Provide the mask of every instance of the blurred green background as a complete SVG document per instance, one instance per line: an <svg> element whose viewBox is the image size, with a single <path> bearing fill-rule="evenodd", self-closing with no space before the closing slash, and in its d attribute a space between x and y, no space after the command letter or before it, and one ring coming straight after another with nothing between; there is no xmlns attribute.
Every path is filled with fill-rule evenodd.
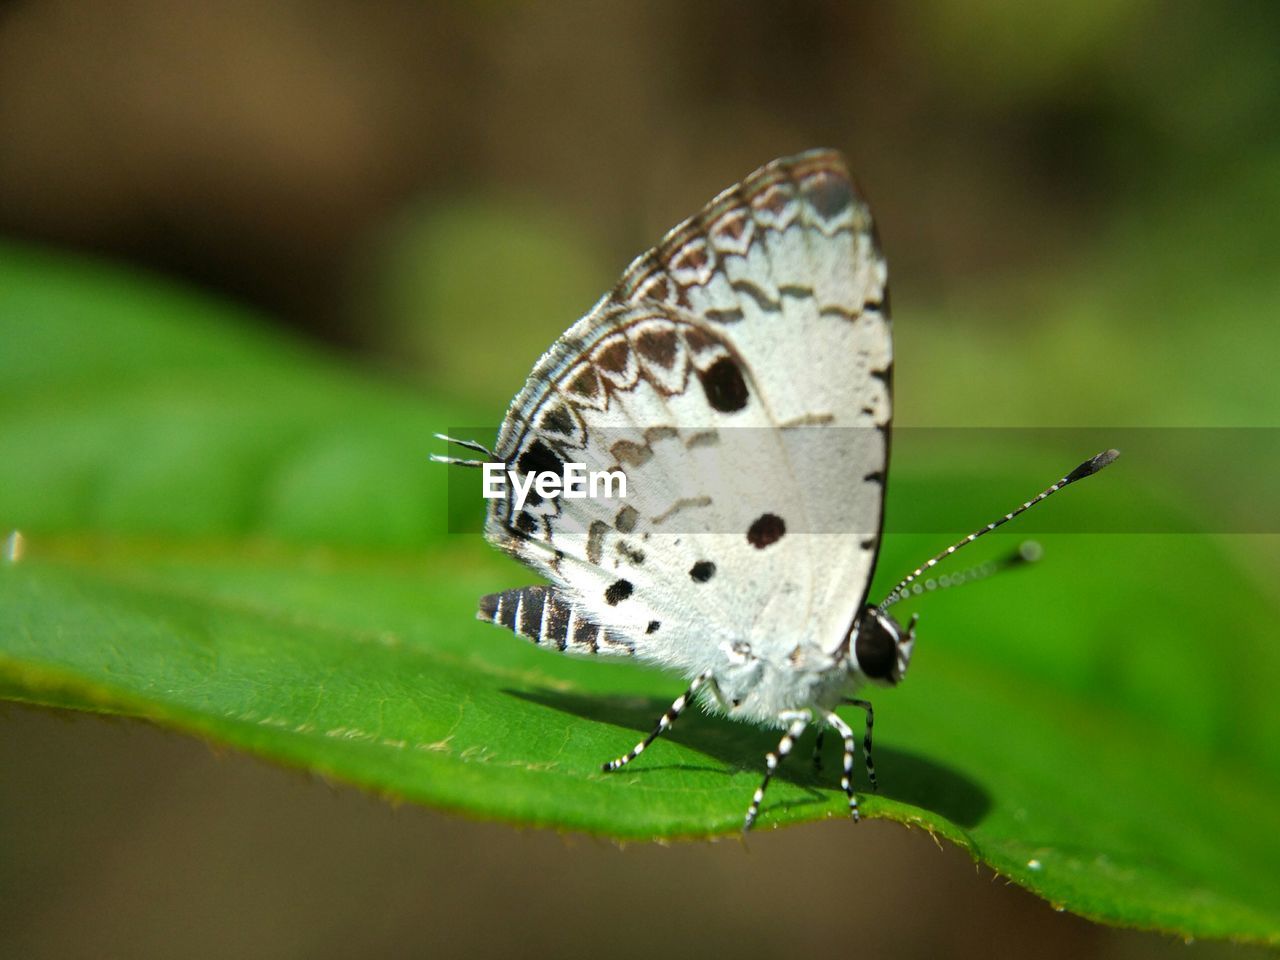
<svg viewBox="0 0 1280 960"><path fill-rule="evenodd" d="M0 230L9 241L90 254L201 287L472 423L495 423L539 353L607 288L628 260L720 189L772 157L823 144L843 150L874 208L894 281L897 424L905 426L1273 427L1280 413L1275 360L1280 345L1280 7L1262 0L1226 4L1088 0L1049 11L1013 0L940 0L898 5L703 3L450 4L116 0L92 4L19 1L0 5ZM1064 914L974 868L966 856L896 824L811 825L753 838L749 855L733 844L626 848L398 808L146 727L7 706L0 716L0 955L317 956L539 952L653 956L705 942L739 954L865 949L914 956L1238 956L1246 951L1105 929ZM1269 596L1280 567L1274 536L1217 537L1219 547ZM1269 703L1276 675L1258 672L1247 697ZM1185 595L1197 596L1197 570L1185 570ZM1223 497L1240 489L1224 469Z"/></svg>

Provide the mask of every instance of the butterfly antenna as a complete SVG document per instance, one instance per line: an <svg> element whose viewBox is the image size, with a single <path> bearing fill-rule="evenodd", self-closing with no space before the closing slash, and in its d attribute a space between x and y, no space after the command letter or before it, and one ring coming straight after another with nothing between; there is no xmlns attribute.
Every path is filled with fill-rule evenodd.
<svg viewBox="0 0 1280 960"><path fill-rule="evenodd" d="M990 523L950 546L904 577L878 606L878 611L883 612L910 594L921 592L926 588L918 590L913 587L920 576L957 551L1008 522L1072 483L1093 475L1112 463L1119 457L1119 450L1109 449L1084 462L1038 495L1004 516ZM1003 566L997 563L991 573Z"/></svg>
<svg viewBox="0 0 1280 960"><path fill-rule="evenodd" d="M495 456L489 449L474 441L454 438L441 433L435 433L435 438L487 455L487 460L480 460L459 458L432 453L429 458L433 462L476 468L482 467L486 462L495 462Z"/></svg>
<svg viewBox="0 0 1280 960"><path fill-rule="evenodd" d="M1041 559L1044 551L1042 545L1035 541L1023 541L1013 552L1001 558L987 561L981 564L937 577L918 579L910 584L900 588L901 599L975 582L989 577L1006 570L1035 563Z"/></svg>

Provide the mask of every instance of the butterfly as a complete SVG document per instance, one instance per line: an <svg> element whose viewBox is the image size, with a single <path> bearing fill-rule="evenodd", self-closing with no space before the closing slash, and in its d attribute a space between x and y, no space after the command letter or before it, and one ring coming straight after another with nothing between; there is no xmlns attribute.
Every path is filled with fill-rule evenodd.
<svg viewBox="0 0 1280 960"><path fill-rule="evenodd" d="M433 455L437 461L471 466L500 465L512 487L488 502L485 538L550 581L482 597L477 616L567 655L635 658L682 674L690 682L643 741L602 769L615 772L634 760L696 700L713 713L783 731L744 816L743 831L755 824L769 781L807 727L831 728L843 741L842 785L852 818L860 818L853 778L856 733L835 708L849 704L865 712L863 749L868 781L874 787L872 703L854 696L865 684L898 684L912 660L918 614L904 627L887 610L904 597L938 583L919 579L944 558L1059 490L1109 464L1119 453L1100 453L1012 512L956 543L909 574L878 605L866 602L880 545L890 442L893 362L888 273L871 213L837 151L814 150L770 162L719 195L628 266L618 284L544 353L508 410L493 451L473 441L440 438L486 455L488 461ZM627 497L569 497L519 481L545 473L564 475L570 465L626 478Z"/></svg>

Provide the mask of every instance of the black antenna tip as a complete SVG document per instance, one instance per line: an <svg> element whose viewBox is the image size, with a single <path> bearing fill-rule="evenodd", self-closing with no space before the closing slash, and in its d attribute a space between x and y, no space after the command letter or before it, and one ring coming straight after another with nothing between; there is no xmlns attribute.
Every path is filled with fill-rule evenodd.
<svg viewBox="0 0 1280 960"><path fill-rule="evenodd" d="M1120 455L1120 451L1113 448L1096 455L1078 466L1065 478L1065 482L1070 483L1095 474L1115 461Z"/></svg>

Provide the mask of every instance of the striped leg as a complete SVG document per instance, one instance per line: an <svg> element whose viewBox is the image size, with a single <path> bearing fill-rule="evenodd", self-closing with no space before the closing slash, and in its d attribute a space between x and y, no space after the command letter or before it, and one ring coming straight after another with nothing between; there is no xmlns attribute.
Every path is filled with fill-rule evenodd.
<svg viewBox="0 0 1280 960"><path fill-rule="evenodd" d="M873 706L869 701L849 698L843 702L856 706L864 710L866 714L866 720L864 742L864 755L869 782L873 790L878 790L872 754L872 734L874 717Z"/></svg>
<svg viewBox="0 0 1280 960"><path fill-rule="evenodd" d="M858 802L852 781L852 771L855 749L855 743L853 731L845 721L834 712L828 712L825 717L826 721L839 733L843 741L843 771L841 781L841 785L848 799L849 814L856 823L860 820Z"/></svg>
<svg viewBox="0 0 1280 960"><path fill-rule="evenodd" d="M624 756L604 764L602 768L604 772L612 772L620 769L640 755L655 739L671 727L697 691L705 684L713 681L712 672L708 670L695 678L685 693L678 697L662 716L653 732Z"/></svg>
<svg viewBox="0 0 1280 960"><path fill-rule="evenodd" d="M751 829L758 815L760 806L767 788L778 766L790 753L796 740L812 720L812 713L808 710L781 713L780 718L789 724L777 747L766 756L766 772L760 787L756 790L744 820L743 830L744 834Z"/></svg>

